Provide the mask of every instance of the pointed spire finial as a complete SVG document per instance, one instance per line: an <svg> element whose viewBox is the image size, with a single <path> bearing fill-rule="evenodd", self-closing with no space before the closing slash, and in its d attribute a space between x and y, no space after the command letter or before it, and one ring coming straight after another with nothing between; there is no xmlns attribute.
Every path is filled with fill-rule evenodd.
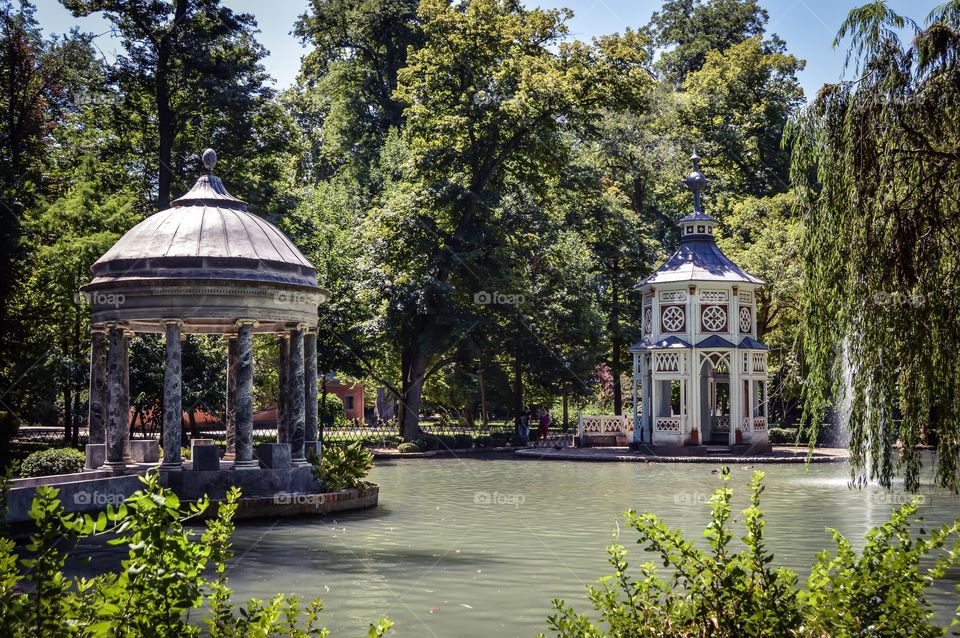
<svg viewBox="0 0 960 638"><path fill-rule="evenodd" d="M208 148L202 152L202 161L205 168L212 174L212 173L217 161L217 154L212 148Z"/></svg>
<svg viewBox="0 0 960 638"><path fill-rule="evenodd" d="M701 159L694 149L690 159L693 164L694 171L682 181L690 190L694 196L694 208L695 212L702 212L701 199L701 193L709 181L700 171L699 163Z"/></svg>

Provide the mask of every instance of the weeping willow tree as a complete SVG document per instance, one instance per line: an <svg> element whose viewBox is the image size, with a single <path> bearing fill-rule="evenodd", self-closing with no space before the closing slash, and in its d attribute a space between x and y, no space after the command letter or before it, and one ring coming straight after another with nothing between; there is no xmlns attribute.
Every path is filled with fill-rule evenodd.
<svg viewBox="0 0 960 638"><path fill-rule="evenodd" d="M831 407L849 429L853 476L856 481L877 480L888 487L893 477L901 473L909 490L918 489L921 465L920 444L935 441L937 452L936 482L957 491L960 482L960 195L960 0L954 0L931 12L924 29L896 14L881 0L852 10L833 44L850 39L847 67L854 79L824 86L814 101L802 110L788 128L786 142L793 145L792 177L806 221L804 245L805 349L809 373L805 389L805 422L815 431ZM913 36L907 44L898 37L905 32Z"/></svg>

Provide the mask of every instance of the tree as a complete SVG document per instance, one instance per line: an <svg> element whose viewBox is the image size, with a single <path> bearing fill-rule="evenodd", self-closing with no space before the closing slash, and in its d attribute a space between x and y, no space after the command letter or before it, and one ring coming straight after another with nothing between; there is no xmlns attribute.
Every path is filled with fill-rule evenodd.
<svg viewBox="0 0 960 638"><path fill-rule="evenodd" d="M801 397L803 368L802 363L803 339L801 309L803 304L802 259L803 219L796 207L796 198L792 191L762 198L748 197L734 204L724 221L724 235L718 238L718 245L728 257L748 272L763 279L766 285L756 291L756 338L770 347L768 367L772 380L769 398L771 409L785 416ZM780 408L773 407L777 401Z"/></svg>
<svg viewBox="0 0 960 638"><path fill-rule="evenodd" d="M1 0L0 5L0 140L0 352L5 358L9 351L12 320L10 313L11 295L17 278L17 262L24 257L21 235L25 210L42 203L47 191L45 173L50 161L48 146L52 134L72 107L73 93L93 78L84 72L93 68L93 55L87 37L74 32L65 37L44 40L35 19L33 5L21 1L16 8L10 0Z"/></svg>
<svg viewBox="0 0 960 638"><path fill-rule="evenodd" d="M824 86L814 101L797 117L789 132L793 148L792 176L804 214L803 261L803 324L806 359L811 369L805 385L806 414L814 431L829 403L849 407L838 412L850 432L851 472L859 479L876 479L889 486L895 471L902 471L908 489L918 488L921 458L917 446L931 438L937 445L936 481L955 490L960 487L960 329L956 238L960 230L955 202L960 201L960 65L960 11L953 1L932 14L929 25L914 36L912 48L904 48L897 33L912 23L892 12L882 0L852 10L838 33L837 42L850 37L850 57L858 74L855 80Z"/></svg>
<svg viewBox="0 0 960 638"><path fill-rule="evenodd" d="M25 280L17 286L14 306L18 322L27 328L19 345L22 352L27 344L38 353L54 351L57 355L51 358L39 356L54 366L49 371L58 382L62 393L66 439L77 444L81 395L85 389L87 368L88 314L77 290L90 279L90 267L126 230L140 219L134 205L134 197L130 191L106 192L100 187L97 162L88 156L77 169L73 187L50 205L28 213L24 223L29 249L29 267L25 269Z"/></svg>
<svg viewBox="0 0 960 638"><path fill-rule="evenodd" d="M495 212L509 178L539 188L567 155L560 135L567 130L587 130L597 123L602 108L614 105L639 107L651 81L644 69L644 42L636 33L600 38L592 45L565 41L567 12L526 10L513 2L479 0L455 5L439 0L426 0L418 8L426 44L408 54L408 65L399 73L398 98L407 103L405 141L411 155L404 174L369 221L369 240L374 246L375 270L383 282L383 303L400 342L403 437L416 437L421 390L433 363L476 325L468 304L473 292L486 290L483 274L495 269L497 238Z"/></svg>
<svg viewBox="0 0 960 638"><path fill-rule="evenodd" d="M334 172L346 169L363 178L372 164L376 163L389 131L403 126L405 105L396 94L399 72L406 64L408 50L421 44L416 0L311 0L308 11L301 16L295 26L294 34L314 48L303 58L300 76L289 101L307 139L301 169L309 181L314 182Z"/></svg>
<svg viewBox="0 0 960 638"><path fill-rule="evenodd" d="M701 68L689 74L683 84L684 94L679 111L688 139L697 140L697 151L711 162L713 188L728 194L761 196L784 191L788 188L789 153L781 147L782 132L790 116L803 102L803 93L795 74L804 67L804 62L791 55L767 46L757 36L732 45L723 51L709 51Z"/></svg>
<svg viewBox="0 0 960 638"><path fill-rule="evenodd" d="M204 146L215 145L224 157L244 157L239 153L223 152L227 148L238 149L252 137L254 112L258 101L269 98L272 92L265 86L266 76L260 62L266 51L254 39L255 21L249 14L236 14L216 0L61 0L76 17L102 12L122 37L125 54L117 57L112 76L124 99L116 118L130 121L135 114L141 128L149 132L140 139L145 155L155 157L154 169L145 171L145 175L155 176L157 207L162 210L169 207L172 184L186 166L197 166L196 159ZM186 150L177 144L185 139L195 146ZM130 125L119 121L115 125L121 129ZM197 138L205 140L202 147L195 142Z"/></svg>
<svg viewBox="0 0 960 638"><path fill-rule="evenodd" d="M767 12L754 0L667 0L653 16L644 31L651 37L651 46L663 50L654 66L663 79L679 87L689 74L702 68L710 51L722 51L745 40L762 35L768 18Z"/></svg>

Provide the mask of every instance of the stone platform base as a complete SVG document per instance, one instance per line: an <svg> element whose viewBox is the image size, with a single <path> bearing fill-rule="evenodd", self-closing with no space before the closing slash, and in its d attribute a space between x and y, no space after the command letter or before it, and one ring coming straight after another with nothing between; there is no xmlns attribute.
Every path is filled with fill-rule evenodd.
<svg viewBox="0 0 960 638"><path fill-rule="evenodd" d="M193 470L189 463L185 463L185 469L177 471L161 471L161 484L172 489L182 500L195 501L206 495L212 500L219 500L224 498L231 487L236 486L240 488L244 498L272 498L277 495L287 493L314 493L320 490L310 466L302 466L270 469L264 468L239 471L229 467L217 470Z"/></svg>
<svg viewBox="0 0 960 638"><path fill-rule="evenodd" d="M326 493L280 493L271 497L260 497L240 498L233 520L241 520L261 518L272 518L307 515L318 515L376 507L378 504L379 488L376 484L359 490L348 490ZM215 504L206 512L206 517L216 516L216 508Z"/></svg>

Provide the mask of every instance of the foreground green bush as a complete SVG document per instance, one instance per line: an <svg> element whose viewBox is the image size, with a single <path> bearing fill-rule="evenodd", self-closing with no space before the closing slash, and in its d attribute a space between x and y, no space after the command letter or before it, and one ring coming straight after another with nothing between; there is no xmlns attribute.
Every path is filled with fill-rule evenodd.
<svg viewBox="0 0 960 638"><path fill-rule="evenodd" d="M420 451L419 446L414 442L406 442L398 445L397 450L401 453L419 453Z"/></svg>
<svg viewBox="0 0 960 638"><path fill-rule="evenodd" d="M52 448L31 453L24 460L20 467L20 476L27 477L48 476L74 473L83 471L85 464L85 454L73 448Z"/></svg>
<svg viewBox="0 0 960 638"><path fill-rule="evenodd" d="M917 509L914 503L894 510L888 522L868 532L864 549L859 553L837 530L831 530L838 547L835 557L825 550L817 556L805 588L799 588L797 575L785 568L772 568L774 556L764 548L765 519L759 505L763 474L757 471L751 483L751 505L743 513L745 550L735 553L731 547L731 490L724 485L711 496L712 518L704 533L711 549L703 552L652 514L629 511L624 517L639 534L638 544L658 557L668 575L665 581L652 561L643 565L637 578L630 575L624 547L614 544L608 550L615 573L588 587L588 597L601 617L597 623L558 600L554 601L556 612L548 618L553 633L564 638L600 637L709 637L713 638L784 637L822 638L860 636L899 638L944 636L946 632L932 624L933 610L924 596L931 584L960 562L960 520L932 532L928 538L915 538L910 531ZM729 482L729 471L724 467L723 482Z"/></svg>
<svg viewBox="0 0 960 638"><path fill-rule="evenodd" d="M317 622L322 603L315 600L302 607L298 597L279 594L266 601L253 600L240 609L232 603L226 576L226 562L231 556L229 543L239 490L235 487L202 534L186 529L183 523L204 513L210 505L206 499L181 512L179 499L172 492L161 487L155 473L143 478L144 488L131 496L116 511L111 507L96 518L66 514L57 499L58 489L38 487L30 514L37 528L27 547L29 558L18 557L13 540L0 537L0 636L28 636L40 638L194 636L207 635L213 638L260 636L321 637L329 634ZM128 546L128 557L117 572L109 572L89 580L68 578L63 572L66 541L102 535L110 536L109 544ZM385 618L370 625L369 637L382 636L393 623ZM204 619L191 619L191 612L205 607ZM203 575L209 568L213 578Z"/></svg>

